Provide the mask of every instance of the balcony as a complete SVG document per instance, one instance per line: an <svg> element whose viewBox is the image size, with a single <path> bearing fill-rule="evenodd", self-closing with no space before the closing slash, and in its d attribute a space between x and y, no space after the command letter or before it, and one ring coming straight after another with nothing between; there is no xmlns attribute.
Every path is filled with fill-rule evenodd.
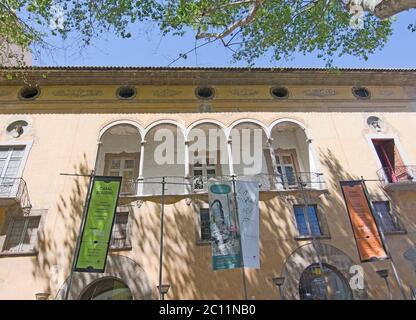
<svg viewBox="0 0 416 320"><path fill-rule="evenodd" d="M326 185L321 173L308 173L299 173L295 176L260 174L248 176L237 176L235 180L250 181L254 181L258 182L260 192L275 191L275 192L292 191L300 191L302 186L304 190L326 190ZM228 175L224 176L209 177L200 175L187 178L170 176L165 177L165 195L172 195L206 194L208 191L207 187L209 179L212 178L220 180L231 181L232 177ZM162 177L151 177L138 180L130 180L125 182L125 186L130 186L130 189L123 194L125 196L159 196L162 192Z"/></svg>
<svg viewBox="0 0 416 320"><path fill-rule="evenodd" d="M377 171L377 175L382 182L383 187L388 190L397 191L416 191L416 166L396 166L395 168L385 167L382 168Z"/></svg>
<svg viewBox="0 0 416 320"><path fill-rule="evenodd" d="M22 210L24 214L28 214L30 212L31 206L30 200L27 188L26 182L21 178L14 178L2 177L0 180L0 206L5 207L16 205L19 205Z"/></svg>

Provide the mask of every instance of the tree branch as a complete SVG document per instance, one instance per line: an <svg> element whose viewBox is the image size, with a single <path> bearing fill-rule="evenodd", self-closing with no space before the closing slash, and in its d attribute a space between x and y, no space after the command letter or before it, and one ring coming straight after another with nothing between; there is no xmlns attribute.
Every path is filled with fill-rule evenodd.
<svg viewBox="0 0 416 320"><path fill-rule="evenodd" d="M233 3L230 3L230 5L240 3L240 4L249 3L253 3L253 5L248 15L244 18L238 20L226 28L223 32L219 33L199 33L196 35L196 39L210 39L214 38L217 39L221 39L231 34L237 28L245 26L249 24L254 20L257 13L264 1L265 0L254 0L252 1L241 1Z"/></svg>

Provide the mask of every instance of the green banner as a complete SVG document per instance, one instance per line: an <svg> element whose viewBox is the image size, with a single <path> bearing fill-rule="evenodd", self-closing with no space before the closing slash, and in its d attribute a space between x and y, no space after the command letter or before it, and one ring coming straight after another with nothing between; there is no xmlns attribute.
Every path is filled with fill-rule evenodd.
<svg viewBox="0 0 416 320"><path fill-rule="evenodd" d="M88 202L85 222L81 236L81 241L75 266L75 271L80 272L92 272L103 273L105 269L106 261L118 200L121 184L121 177L114 177L94 176L90 193L87 197Z"/></svg>

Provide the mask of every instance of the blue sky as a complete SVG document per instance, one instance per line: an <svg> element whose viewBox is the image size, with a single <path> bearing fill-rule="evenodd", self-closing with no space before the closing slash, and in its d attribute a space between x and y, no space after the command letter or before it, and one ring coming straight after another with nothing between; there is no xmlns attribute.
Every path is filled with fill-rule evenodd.
<svg viewBox="0 0 416 320"><path fill-rule="evenodd" d="M195 45L194 35L190 33L183 37L167 36L163 38L153 24L142 25L138 34L130 39L120 39L109 33L106 38L95 42L93 46L83 50L81 54L77 50L71 49L55 51L53 59L43 51L40 57L34 59L34 65L100 66L168 66L181 53L192 49ZM335 66L339 67L376 68L416 68L416 32L412 32L407 29L408 24L416 22L416 10L397 14L397 20L394 24L394 34L383 49L370 56L367 61L349 56L344 56L335 60ZM232 63L231 52L218 43L201 48L195 53L189 54L186 60L181 59L171 66L196 66L200 67L219 66L229 66L242 67L247 66L245 62ZM316 55L312 54L306 56L298 54L291 61L270 61L270 57L263 57L255 63L255 67L325 67L325 62L316 58ZM55 44L67 48L71 41L58 40Z"/></svg>

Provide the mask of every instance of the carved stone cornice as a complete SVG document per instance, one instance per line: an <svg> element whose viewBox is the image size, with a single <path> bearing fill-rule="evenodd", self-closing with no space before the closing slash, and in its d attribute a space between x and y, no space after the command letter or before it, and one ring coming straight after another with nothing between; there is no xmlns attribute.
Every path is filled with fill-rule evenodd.
<svg viewBox="0 0 416 320"><path fill-rule="evenodd" d="M407 70L403 69L396 70L382 69L340 69L338 73L322 69L277 68L141 68L82 67L33 67L25 69L6 69L9 71L25 73L28 80L33 81L40 85L80 85L129 83L133 85L244 85L254 85L258 84L273 85L280 83L286 86L295 85L336 86L340 85L357 86L364 85L368 86L375 85L415 86L416 80L416 70L411 69ZM10 81L0 76L0 85L22 84L22 80L18 77ZM44 77L45 72L48 76Z"/></svg>

